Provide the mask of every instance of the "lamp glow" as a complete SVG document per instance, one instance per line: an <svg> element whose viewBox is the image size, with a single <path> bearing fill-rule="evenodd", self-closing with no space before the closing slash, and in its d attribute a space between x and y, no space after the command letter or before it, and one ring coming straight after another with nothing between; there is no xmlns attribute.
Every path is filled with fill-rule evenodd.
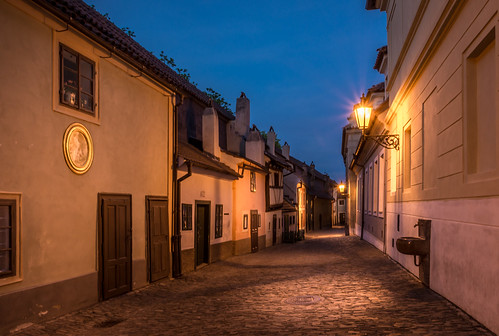
<svg viewBox="0 0 499 336"><path fill-rule="evenodd" d="M338 188L341 194L342 193L345 191L345 186L342 182L338 187Z"/></svg>
<svg viewBox="0 0 499 336"><path fill-rule="evenodd" d="M360 103L354 106L354 110L358 128L363 131L367 129L369 126L371 116L372 108L373 107L367 106L366 101L364 94L362 94L361 101Z"/></svg>

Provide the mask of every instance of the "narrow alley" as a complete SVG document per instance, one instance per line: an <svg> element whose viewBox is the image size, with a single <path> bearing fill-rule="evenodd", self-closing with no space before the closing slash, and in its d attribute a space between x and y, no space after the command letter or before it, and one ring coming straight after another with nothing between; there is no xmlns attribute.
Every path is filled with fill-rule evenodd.
<svg viewBox="0 0 499 336"><path fill-rule="evenodd" d="M371 245L354 236L344 237L342 230L327 230L307 236L307 240L292 244L283 244L262 250L258 253L234 257L201 268L178 279L161 281L136 291L100 303L89 308L19 330L14 335L280 335L494 335L452 304L423 285L401 267Z"/></svg>

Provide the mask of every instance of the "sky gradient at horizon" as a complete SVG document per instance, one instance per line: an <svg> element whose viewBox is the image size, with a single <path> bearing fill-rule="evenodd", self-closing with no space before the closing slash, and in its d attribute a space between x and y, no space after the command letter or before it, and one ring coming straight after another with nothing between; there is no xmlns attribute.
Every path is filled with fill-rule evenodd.
<svg viewBox="0 0 499 336"><path fill-rule="evenodd" d="M386 13L364 10L365 0L330 1L311 0L307 1L256 1L249 2L218 0L170 1L147 1L138 3L131 0L85 0L103 14L108 13L111 21L121 28L127 27L136 34L134 39L158 57L162 51L175 60L177 66L187 69L199 89L213 88L222 95L235 112L236 100L243 91L251 101L251 123L266 132L272 125L282 145L286 140L291 148L291 155L308 164L313 161L320 172L328 174L338 182L345 179L345 170L341 155L341 133L353 106L366 89L384 80L373 68L378 48L386 44Z"/></svg>

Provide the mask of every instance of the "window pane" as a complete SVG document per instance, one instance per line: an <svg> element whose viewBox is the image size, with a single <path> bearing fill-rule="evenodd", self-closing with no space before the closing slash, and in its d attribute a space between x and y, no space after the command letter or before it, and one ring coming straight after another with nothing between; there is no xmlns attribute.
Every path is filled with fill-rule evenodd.
<svg viewBox="0 0 499 336"><path fill-rule="evenodd" d="M63 92L63 102L77 107L78 106L77 101L78 103L78 96L77 89L67 86L65 86Z"/></svg>
<svg viewBox="0 0 499 336"><path fill-rule="evenodd" d="M89 95L82 93L81 96L81 108L85 109L86 110L93 111L93 97Z"/></svg>
<svg viewBox="0 0 499 336"><path fill-rule="evenodd" d="M90 63L84 60L81 60L80 63L80 75L87 77L85 78L93 79L93 65Z"/></svg>
<svg viewBox="0 0 499 336"><path fill-rule="evenodd" d="M63 56L64 66L65 67L72 69L76 71L78 70L77 63L77 56L65 50L62 51Z"/></svg>
<svg viewBox="0 0 499 336"><path fill-rule="evenodd" d="M11 263L11 251L0 251L0 274L2 273L9 272L12 270Z"/></svg>
<svg viewBox="0 0 499 336"><path fill-rule="evenodd" d="M87 78L81 77L80 79L80 83L82 92L86 93L90 95L93 95L93 82Z"/></svg>
<svg viewBox="0 0 499 336"><path fill-rule="evenodd" d="M78 88L78 79L77 72L75 72L69 69L65 68L64 71L64 85L66 86L70 86L76 88Z"/></svg>
<svg viewBox="0 0 499 336"><path fill-rule="evenodd" d="M6 205L0 205L0 228L6 228L10 227L10 206Z"/></svg>
<svg viewBox="0 0 499 336"><path fill-rule="evenodd" d="M11 248L11 230L7 228L0 228L0 249L7 249Z"/></svg>

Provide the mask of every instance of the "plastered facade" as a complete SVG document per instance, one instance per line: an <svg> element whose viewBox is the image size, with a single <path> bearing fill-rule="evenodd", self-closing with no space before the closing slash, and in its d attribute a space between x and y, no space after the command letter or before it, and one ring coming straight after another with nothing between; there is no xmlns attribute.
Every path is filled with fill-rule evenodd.
<svg viewBox="0 0 499 336"><path fill-rule="evenodd" d="M401 150L387 152L387 240L386 249L388 254L413 273L418 274L411 257L399 254L392 246L392 238L418 235L414 225L419 218L432 219L430 287L446 297L496 333L499 331L499 301L498 258L499 226L497 222L499 179L499 145L498 82L497 15L498 1L421 1L388 1L387 14L389 65L387 88L390 99L390 106L386 121L388 132L401 135ZM396 228L396 217L400 215L400 229Z"/></svg>
<svg viewBox="0 0 499 336"><path fill-rule="evenodd" d="M2 177L0 184L0 198L15 196L19 198L18 249L19 264L17 276L0 278L0 299L11 293L32 290L44 285L53 285L50 290L56 293L60 284L80 278L89 279L79 284L91 290L73 288L74 301L60 300L54 295L52 301L43 302L59 309L39 308L48 316L97 299L98 284L94 275L99 272L98 253L98 193L131 194L132 289L147 284L145 201L147 195L162 196L171 199L172 105L171 92L147 77L131 78L137 71L116 57L102 58L109 55L103 48L71 28L63 32L64 25L46 13L21 1L0 1L0 31L14 34L2 33L1 38L2 44L0 76L3 80L0 95L1 120L0 125L0 169ZM59 47L61 43L95 62L96 114L92 116L59 104ZM83 124L91 134L94 147L93 164L85 174L77 175L67 167L63 153L63 135L68 126L76 122ZM37 305L27 298L26 307Z"/></svg>

